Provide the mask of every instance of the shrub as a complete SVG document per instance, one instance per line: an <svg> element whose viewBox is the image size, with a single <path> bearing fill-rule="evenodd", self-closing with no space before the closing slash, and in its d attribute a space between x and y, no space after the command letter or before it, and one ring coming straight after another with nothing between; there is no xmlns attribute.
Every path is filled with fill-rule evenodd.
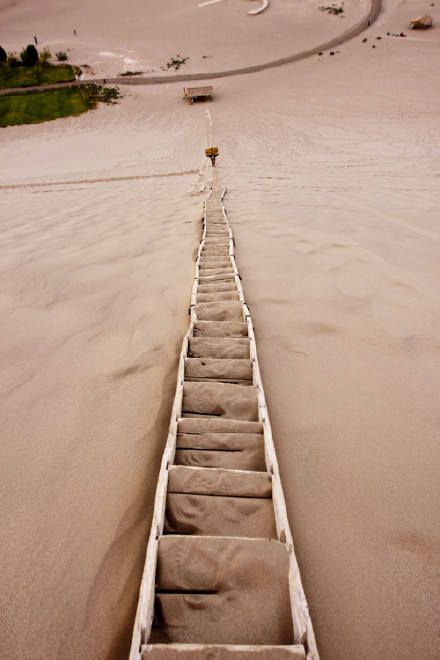
<svg viewBox="0 0 440 660"><path fill-rule="evenodd" d="M7 60L7 54L5 50L0 46L0 62L6 62Z"/></svg>
<svg viewBox="0 0 440 660"><path fill-rule="evenodd" d="M343 6L338 7L334 4L331 5L333 6L322 6L318 8L322 11L330 14L337 15L335 16L342 14L344 11Z"/></svg>
<svg viewBox="0 0 440 660"><path fill-rule="evenodd" d="M20 63L20 62L15 52L9 52L8 55L8 64L12 67L18 66Z"/></svg>
<svg viewBox="0 0 440 660"><path fill-rule="evenodd" d="M21 61L24 66L34 66L38 61L38 52L34 45L30 44L22 51L20 57L21 57Z"/></svg>
<svg viewBox="0 0 440 660"><path fill-rule="evenodd" d="M119 77L134 76L142 75L143 73L143 71L131 71L129 70L118 74Z"/></svg>
<svg viewBox="0 0 440 660"><path fill-rule="evenodd" d="M66 61L68 58L67 54L65 52L61 51L60 51L56 53L56 58L57 56L58 61Z"/></svg>
<svg viewBox="0 0 440 660"><path fill-rule="evenodd" d="M48 62L52 55L51 54L50 50L47 48L46 48L40 53L39 58L40 63L45 64Z"/></svg>
<svg viewBox="0 0 440 660"><path fill-rule="evenodd" d="M181 66L182 65L186 63L187 59L190 59L187 57L183 57L181 58L178 54L175 58L171 58L167 63L166 65L167 69L173 68L176 72ZM163 67L161 67L162 70L167 70Z"/></svg>

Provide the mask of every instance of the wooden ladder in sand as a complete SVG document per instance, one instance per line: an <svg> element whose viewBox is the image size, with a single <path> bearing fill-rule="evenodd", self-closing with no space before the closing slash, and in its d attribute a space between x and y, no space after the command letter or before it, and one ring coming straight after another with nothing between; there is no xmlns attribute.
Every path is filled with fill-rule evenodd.
<svg viewBox="0 0 440 660"><path fill-rule="evenodd" d="M245 300L234 256L234 241L222 201L225 191L218 181L217 169L208 167L212 190L205 202L202 240L199 247L190 309L191 321L181 351L175 400L158 482L153 519L134 630L130 660L183 658L212 660L261 658L277 660L306 658L315 660L319 658L292 541L258 363L253 325Z"/></svg>

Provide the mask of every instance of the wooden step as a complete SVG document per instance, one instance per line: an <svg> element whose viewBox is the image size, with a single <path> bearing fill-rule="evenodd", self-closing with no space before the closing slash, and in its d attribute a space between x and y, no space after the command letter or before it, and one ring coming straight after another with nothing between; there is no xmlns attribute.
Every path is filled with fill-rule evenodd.
<svg viewBox="0 0 440 660"><path fill-rule="evenodd" d="M223 282L217 283L215 282L211 284L199 284L197 288L197 293L204 293L225 292L234 292L238 290L235 282Z"/></svg>
<svg viewBox="0 0 440 660"><path fill-rule="evenodd" d="M268 538L277 539L277 534L272 499L244 497L215 496L205 495L168 493L166 503L164 533L192 535L217 536L227 536L251 538Z"/></svg>
<svg viewBox="0 0 440 660"><path fill-rule="evenodd" d="M200 262L198 263L202 263L203 261L214 262L218 262L216 263L230 261L230 258L229 253L227 256L221 255L214 255L208 256L210 255L203 256L203 253L200 257Z"/></svg>
<svg viewBox="0 0 440 660"><path fill-rule="evenodd" d="M207 237L211 237L217 235L223 235L228 237L228 239L230 235L230 231L227 225L217 224L215 225L207 225L205 236Z"/></svg>
<svg viewBox="0 0 440 660"><path fill-rule="evenodd" d="M168 475L168 493L183 493L204 495L270 499L272 494L272 478L268 472L251 472L236 470L201 468L179 466L169 466Z"/></svg>
<svg viewBox="0 0 440 660"><path fill-rule="evenodd" d="M214 245L203 247L201 252L201 256L229 256L229 246L226 244L222 245Z"/></svg>
<svg viewBox="0 0 440 660"><path fill-rule="evenodd" d="M184 465L196 467L221 468L254 471L266 471L266 465L264 449L264 434L252 433L222 433L216 432L196 433L184 433L178 432L176 440L175 465Z"/></svg>
<svg viewBox="0 0 440 660"><path fill-rule="evenodd" d="M207 247L213 245L221 244L225 244L229 246L229 240L230 240L229 236L224 235L220 234L216 234L211 236L204 239L204 246Z"/></svg>
<svg viewBox="0 0 440 660"><path fill-rule="evenodd" d="M200 259L199 266L200 272L207 269L218 268L229 268L233 265L230 259L224 260L226 259L219 260L217 261L206 258L204 259Z"/></svg>
<svg viewBox="0 0 440 660"><path fill-rule="evenodd" d="M289 564L286 545L273 540L194 536L166 536L159 538L156 580L155 617L149 643L239 644L289 645L293 643L293 633L288 585L289 573Z"/></svg>
<svg viewBox="0 0 440 660"><path fill-rule="evenodd" d="M184 432L181 430L182 424L192 420L183 420L180 424L178 433L176 439L176 449L192 449L240 452L246 450L263 450L264 444L264 437L262 432L243 432L239 430L235 432L207 431L199 431L198 433ZM235 422L240 425L253 426L258 426L258 423L240 422ZM230 420L209 420L214 422L221 421L230 424Z"/></svg>
<svg viewBox="0 0 440 660"><path fill-rule="evenodd" d="M198 338L207 337L226 337L233 338L248 337L248 327L246 321L238 322L226 322L204 321L195 321L193 335Z"/></svg>
<svg viewBox="0 0 440 660"><path fill-rule="evenodd" d="M209 293L197 292L197 304L204 303L212 302L235 301L239 301L239 295L237 290L233 291L215 292Z"/></svg>
<svg viewBox="0 0 440 660"><path fill-rule="evenodd" d="M217 282L235 282L235 275L232 271L232 273L228 273L213 275L199 275L198 282L200 284L211 284ZM219 320L224 320L223 318Z"/></svg>
<svg viewBox="0 0 440 660"><path fill-rule="evenodd" d="M222 418L181 418L178 423L178 433L201 435L205 433L240 433L263 434L263 424L260 422L254 422L239 420L233 420Z"/></svg>
<svg viewBox="0 0 440 660"><path fill-rule="evenodd" d="M174 465L180 465L196 467L217 468L257 471L266 471L265 457L263 449L255 449L248 448L239 450L225 449L176 449Z"/></svg>
<svg viewBox="0 0 440 660"><path fill-rule="evenodd" d="M217 337L207 336L203 337L197 336L189 339L188 353L188 357L193 358L207 358L230 359L244 359L248 360L250 356L250 348L249 339L245 337Z"/></svg>
<svg viewBox="0 0 440 660"><path fill-rule="evenodd" d="M214 382L185 382L183 388L182 417L194 417L202 415L220 417L224 417L235 420L258 421L258 401L256 387L244 387L234 384Z"/></svg>
<svg viewBox="0 0 440 660"><path fill-rule="evenodd" d="M141 656L142 660L305 660L306 655L303 645L277 646L259 645L261 646L217 645L175 644L162 644L150 645L143 645L141 649Z"/></svg>
<svg viewBox="0 0 440 660"><path fill-rule="evenodd" d="M242 304L239 302L230 301L232 302L206 303L201 303L196 305L196 311L198 320L225 321L244 321L244 316ZM203 278L203 281L207 280L209 278Z"/></svg>
<svg viewBox="0 0 440 660"><path fill-rule="evenodd" d="M216 275L225 275L230 273L234 274L234 270L231 264L228 264L227 266L216 268L211 268L201 269L199 273L199 278L204 277L208 277Z"/></svg>
<svg viewBox="0 0 440 660"><path fill-rule="evenodd" d="M248 381L252 384L253 374L253 364L250 360L240 359L225 359L205 358L187 358L185 361L185 369L184 373L185 380L198 380L205 379L216 380L224 382L233 382Z"/></svg>
<svg viewBox="0 0 440 660"><path fill-rule="evenodd" d="M164 533L271 538L276 538L276 527L272 499L271 475L266 472L256 472L233 470L170 466L168 474L168 490L166 506Z"/></svg>

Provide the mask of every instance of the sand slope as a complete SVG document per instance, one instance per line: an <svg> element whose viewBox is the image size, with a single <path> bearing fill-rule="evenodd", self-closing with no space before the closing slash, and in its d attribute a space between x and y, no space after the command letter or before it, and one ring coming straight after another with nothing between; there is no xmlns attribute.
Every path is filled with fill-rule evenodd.
<svg viewBox="0 0 440 660"><path fill-rule="evenodd" d="M438 188L438 76L439 32L410 33L406 39L386 38L386 32L407 31L408 20L426 10L420 2L386 4L383 16L367 35L341 47L341 52L257 75L221 80L212 109L222 179L229 191L225 201L237 241L237 257L256 328L260 359L296 549L322 658L437 658L439 517L438 440L440 354ZM200 198L186 195L204 156L204 107L182 105L180 85L129 90L119 106L100 108L88 116L2 131L3 148L1 253L2 285L0 340L2 366L2 515L5 539L1 557L3 589L2 653L9 658L121 658L128 646L156 478L173 391L177 350L186 327L194 251L199 236ZM17 48L32 31L24 13L15 15ZM57 43L57 15L47 42ZM133 39L140 41L138 26L133 25ZM93 38L87 51L97 53Z"/></svg>

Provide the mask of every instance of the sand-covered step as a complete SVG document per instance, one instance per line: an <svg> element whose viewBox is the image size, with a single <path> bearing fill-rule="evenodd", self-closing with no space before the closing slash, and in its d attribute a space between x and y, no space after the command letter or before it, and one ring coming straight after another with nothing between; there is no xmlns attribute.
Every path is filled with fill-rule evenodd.
<svg viewBox="0 0 440 660"><path fill-rule="evenodd" d="M231 257L230 259L229 251L228 254L225 256L221 254L219 255L205 255L201 254L200 258L199 263L210 262L217 262L215 263L222 262L231 262Z"/></svg>
<svg viewBox="0 0 440 660"><path fill-rule="evenodd" d="M207 238L215 236L225 236L229 238L230 236L230 231L228 227L227 226L215 225L207 225L205 236Z"/></svg>
<svg viewBox="0 0 440 660"><path fill-rule="evenodd" d="M202 418L181 418L178 423L178 433L187 434L193 434L197 435L207 433L218 433L263 434L263 424L260 422L253 422L242 420L233 420L222 418Z"/></svg>
<svg viewBox="0 0 440 660"><path fill-rule="evenodd" d="M202 303L216 302L227 301L239 301L239 295L238 291L226 291L224 292L215 292L209 293L197 292L197 304Z"/></svg>
<svg viewBox="0 0 440 660"><path fill-rule="evenodd" d="M217 201L215 206L213 206L210 208L206 207L206 224L213 224L218 223L223 224L227 224L224 214L218 209L219 202Z"/></svg>
<svg viewBox="0 0 440 660"><path fill-rule="evenodd" d="M183 388L182 417L191 417L204 415L249 421L258 421L258 401L256 387L245 387L233 384L216 382L204 382L185 382Z"/></svg>
<svg viewBox="0 0 440 660"><path fill-rule="evenodd" d="M248 360L250 357L250 343L248 337L218 337L206 336L202 337L198 336L189 338L188 351L188 358L195 358L235 359L243 359Z"/></svg>
<svg viewBox="0 0 440 660"><path fill-rule="evenodd" d="M213 536L226 536L252 538L268 538L277 539L277 533L272 499L244 497L218 496L191 494L167 493L164 529L164 534L179 534Z"/></svg>
<svg viewBox="0 0 440 660"><path fill-rule="evenodd" d="M141 656L142 660L305 660L306 654L303 645L279 646L270 646L266 645L254 646L210 645L182 644L162 644L152 645L150 644L141 646Z"/></svg>
<svg viewBox="0 0 440 660"><path fill-rule="evenodd" d="M230 256L230 251L228 246L221 245L219 246L212 246L208 248L204 248L201 253L202 259L211 259L214 257L221 257L222 260L227 260Z"/></svg>
<svg viewBox="0 0 440 660"><path fill-rule="evenodd" d="M204 247L208 247L212 245L226 244L229 245L229 243L230 239L228 235L218 234L216 234L211 236L204 239Z"/></svg>
<svg viewBox="0 0 440 660"><path fill-rule="evenodd" d="M236 450L225 449L219 450L195 449L176 449L174 464L178 465L195 467L216 468L256 471L266 471L264 451L259 449L249 449Z"/></svg>
<svg viewBox="0 0 440 660"><path fill-rule="evenodd" d="M267 472L255 472L214 468L199 468L183 466L170 466L168 477L168 492L218 496L245 497L270 499L272 494L272 481L271 474Z"/></svg>
<svg viewBox="0 0 440 660"><path fill-rule="evenodd" d="M199 269L199 278L204 277L204 278L213 276L222 275L226 275L230 274L234 275L234 269L231 263L227 265L218 267L204 268Z"/></svg>
<svg viewBox="0 0 440 660"><path fill-rule="evenodd" d="M197 380L206 379L224 381L253 381L253 364L250 360L242 359L226 359L204 358L187 358L185 361L185 380Z"/></svg>
<svg viewBox="0 0 440 660"><path fill-rule="evenodd" d="M229 273L225 273L214 275L209 275L203 276L203 274L199 275L198 283L203 285L207 284L220 283L235 283L235 275L233 271Z"/></svg>
<svg viewBox="0 0 440 660"><path fill-rule="evenodd" d="M198 320L223 321L243 321L245 320L243 308L241 302L233 301L226 301L224 302L204 303L196 304L196 312ZM205 280L209 278L202 278Z"/></svg>
<svg viewBox="0 0 440 660"><path fill-rule="evenodd" d="M186 433L178 432L176 440L176 447L174 465L183 465L195 467L219 468L266 472L267 471L265 458L263 434L255 433L222 433L218 432Z"/></svg>
<svg viewBox="0 0 440 660"><path fill-rule="evenodd" d="M227 245L228 249L228 254L224 255L223 254L217 255L212 255L212 256L201 253L201 255L199 263L201 267L204 267L206 263L211 261L217 264L221 262L227 263L229 266L231 263L231 258L229 252L229 248Z"/></svg>
<svg viewBox="0 0 440 660"><path fill-rule="evenodd" d="M201 255L205 257L209 255L210 256L218 256L229 255L229 251L230 247L229 244L221 244L217 245L206 245L202 248Z"/></svg>
<svg viewBox="0 0 440 660"><path fill-rule="evenodd" d="M221 246L207 248L202 250L201 255L202 260L211 259L214 257L220 257L223 261L227 260L230 256L230 251L228 246L224 246L220 245Z"/></svg>
<svg viewBox="0 0 440 660"><path fill-rule="evenodd" d="M214 337L242 338L248 336L248 326L246 322L226 322L204 321L196 321L193 330L193 336L197 338ZM208 287L213 285L204 285ZM198 289L199 291L201 289L200 285Z"/></svg>
<svg viewBox="0 0 440 660"><path fill-rule="evenodd" d="M223 261L200 260L199 269L200 272L208 271L212 270L229 269L233 268L232 261L229 259Z"/></svg>
<svg viewBox="0 0 440 660"><path fill-rule="evenodd" d="M236 427L233 431L203 430L199 430L195 433L187 430L182 430L182 424L189 426L187 422L201 421L203 422L207 420L195 420L186 419L180 421L176 441L176 450L215 450L227 452L238 453L245 450L260 451L263 458L263 466L264 464L264 445L263 432L258 430L259 424L244 422L236 422ZM244 431L240 429L244 426L247 427L257 427L257 431ZM219 422L226 423L230 426L229 420L208 420L215 423Z"/></svg>
<svg viewBox="0 0 440 660"><path fill-rule="evenodd" d="M199 284L197 288L197 292L200 293L230 292L237 292L237 287L236 283L231 281L232 282L215 282L207 284Z"/></svg>
<svg viewBox="0 0 440 660"><path fill-rule="evenodd" d="M206 225L207 230L216 228L223 229L227 230L229 234L229 227L227 223L222 216L217 216L215 217L207 218Z"/></svg>
<svg viewBox="0 0 440 660"><path fill-rule="evenodd" d="M288 585L289 563L286 546L274 540L194 536L180 536L164 535L159 541L156 579L155 616L149 643L247 644L288 645L293 643L292 623Z"/></svg>

